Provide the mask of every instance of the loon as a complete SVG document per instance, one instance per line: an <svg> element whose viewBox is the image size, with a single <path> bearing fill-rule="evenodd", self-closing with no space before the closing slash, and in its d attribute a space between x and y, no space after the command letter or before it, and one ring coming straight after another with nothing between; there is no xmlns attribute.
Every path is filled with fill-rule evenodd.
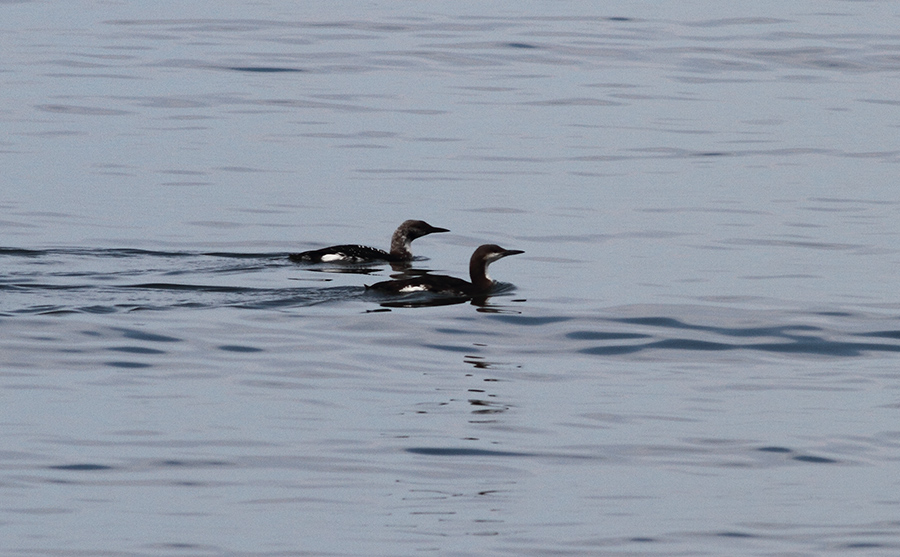
<svg viewBox="0 0 900 557"><path fill-rule="evenodd" d="M338 245L289 255L290 261L319 263L328 262L348 262L355 263L372 261L405 262L411 261L413 257L410 247L411 242L417 238L433 233L449 232L448 229L431 226L427 222L419 220L407 220L400 225L392 235L390 252L366 246L356 245Z"/></svg>
<svg viewBox="0 0 900 557"><path fill-rule="evenodd" d="M384 281L365 287L369 289L389 293L400 294L425 291L435 293L466 297L483 296L489 294L495 283L487 273L487 268L492 262L507 256L524 253L522 250L509 250L493 244L486 244L478 247L470 258L469 271L471 282L445 275L423 275L415 277Z"/></svg>

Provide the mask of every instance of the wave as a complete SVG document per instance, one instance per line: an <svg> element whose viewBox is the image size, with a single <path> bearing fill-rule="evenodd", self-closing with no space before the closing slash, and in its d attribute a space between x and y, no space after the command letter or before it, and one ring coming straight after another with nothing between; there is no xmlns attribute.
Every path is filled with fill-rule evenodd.
<svg viewBox="0 0 900 557"><path fill-rule="evenodd" d="M491 315L491 319L518 326L522 336L533 340L525 350L551 354L560 350L596 357L646 357L683 359L686 353L707 360L716 354L749 353L805 357L814 356L843 358L900 353L900 317L849 311L760 311L721 307L647 305L609 309L601 314L545 315ZM538 329L545 343L534 344L534 329Z"/></svg>
<svg viewBox="0 0 900 557"><path fill-rule="evenodd" d="M296 266L288 261L286 252L167 251L126 248L57 248L37 250L0 246L0 259L3 263L0 273L0 315L83 313L111 313L128 311L226 307L278 309L343 301L359 297L364 291L363 286L331 286L332 278L306 279L321 282L322 286L297 287L294 283Z"/></svg>

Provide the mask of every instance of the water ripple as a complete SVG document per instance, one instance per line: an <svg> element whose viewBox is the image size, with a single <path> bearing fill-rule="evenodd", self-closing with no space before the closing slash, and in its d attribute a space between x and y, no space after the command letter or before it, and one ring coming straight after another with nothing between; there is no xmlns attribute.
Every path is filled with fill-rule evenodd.
<svg viewBox="0 0 900 557"><path fill-rule="evenodd" d="M285 253L199 252L147 250L126 248L105 249L59 248L41 250L0 247L0 257L5 259L4 269L0 276L0 291L6 293L0 303L0 312L7 315L24 314L115 313L124 311L229 307L275 310L359 298L365 290L360 286L296 287L285 281L282 272L296 268L289 264ZM243 285L245 280L263 284L250 286ZM171 276L185 280L170 281Z"/></svg>

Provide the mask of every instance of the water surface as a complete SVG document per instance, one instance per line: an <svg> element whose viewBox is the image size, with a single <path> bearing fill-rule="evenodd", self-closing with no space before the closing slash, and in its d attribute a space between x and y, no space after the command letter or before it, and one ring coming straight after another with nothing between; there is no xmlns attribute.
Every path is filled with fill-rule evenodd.
<svg viewBox="0 0 900 557"><path fill-rule="evenodd" d="M0 549L9 554L76 555L645 555L896 554L900 545L897 371L900 346L900 299L897 295L898 13L891 3L838 2L758 3L749 6L624 3L358 5L251 3L62 4L1 2L4 179L0 188L0 414L2 419ZM399 304L364 288L394 273L388 266L298 266L286 254L331 244L359 242L386 249L393 228L412 217L453 231L416 240L414 270L465 276L467 257L482 242L526 251L490 267L505 289L482 304Z"/></svg>

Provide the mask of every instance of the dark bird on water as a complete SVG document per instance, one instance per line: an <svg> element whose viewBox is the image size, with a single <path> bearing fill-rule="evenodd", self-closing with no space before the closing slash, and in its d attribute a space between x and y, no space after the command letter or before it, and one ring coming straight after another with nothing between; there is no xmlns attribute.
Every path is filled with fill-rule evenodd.
<svg viewBox="0 0 900 557"><path fill-rule="evenodd" d="M413 257L410 247L411 242L417 238L434 233L449 232L448 229L431 226L427 222L419 220L407 220L398 227L392 236L390 252L371 247L359 245L338 245L289 255L290 261L319 263L328 262L341 262L356 263L377 261L394 262L406 262L411 261Z"/></svg>
<svg viewBox="0 0 900 557"><path fill-rule="evenodd" d="M414 277L379 282L367 287L367 289L388 293L400 294L426 291L441 294L466 297L484 296L490 293L495 284L486 271L492 262L507 256L524 253L522 250L509 250L493 244L486 244L478 247L470 258L469 268L470 282L451 276L426 274Z"/></svg>

